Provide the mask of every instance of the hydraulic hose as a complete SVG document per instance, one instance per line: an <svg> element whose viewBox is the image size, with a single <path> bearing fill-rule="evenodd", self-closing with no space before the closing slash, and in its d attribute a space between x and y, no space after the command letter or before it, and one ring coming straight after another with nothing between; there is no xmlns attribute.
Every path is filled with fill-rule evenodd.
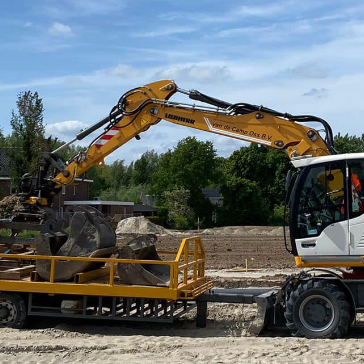
<svg viewBox="0 0 364 364"><path fill-rule="evenodd" d="M236 114L246 114L254 112L264 112L270 114L274 116L285 118L292 121L297 122L318 122L322 124L326 134L325 141L329 150L331 154L338 154L334 147L334 141L332 129L328 122L321 118L315 116L309 115L292 115L288 113L282 113L272 109L261 106L245 103L240 103L232 104L212 97L204 94L196 90L192 90L188 92L190 98L199 101L232 111Z"/></svg>

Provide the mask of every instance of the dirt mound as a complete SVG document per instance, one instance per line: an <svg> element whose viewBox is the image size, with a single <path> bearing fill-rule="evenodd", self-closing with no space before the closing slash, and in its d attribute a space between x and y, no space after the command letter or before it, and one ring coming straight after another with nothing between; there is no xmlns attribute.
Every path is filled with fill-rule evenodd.
<svg viewBox="0 0 364 364"><path fill-rule="evenodd" d="M148 234L165 235L170 234L170 231L161 226L155 224L150 221L143 216L138 217L131 217L120 221L117 226L116 231L116 235L137 234Z"/></svg>
<svg viewBox="0 0 364 364"><path fill-rule="evenodd" d="M258 236L262 235L267 236L283 236L283 227L261 226L257 227L251 226L243 226L239 227L229 226L227 227L206 229L201 232L202 235L226 235L249 236L254 236L258 235Z"/></svg>
<svg viewBox="0 0 364 364"><path fill-rule="evenodd" d="M206 261L205 265L206 269L220 269L245 268L245 260L247 259L248 268L259 269L279 269L294 268L295 264L294 257L286 251L283 236L267 235L237 235L207 234L201 236L206 255ZM178 251L182 240L185 236L178 236L174 234L163 236L159 235L157 244L158 250L167 250Z"/></svg>

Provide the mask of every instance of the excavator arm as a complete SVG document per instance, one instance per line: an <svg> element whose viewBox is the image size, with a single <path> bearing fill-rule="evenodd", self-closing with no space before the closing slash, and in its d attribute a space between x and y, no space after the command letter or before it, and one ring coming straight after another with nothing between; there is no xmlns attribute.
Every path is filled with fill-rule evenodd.
<svg viewBox="0 0 364 364"><path fill-rule="evenodd" d="M83 174L93 166L97 165L103 166L105 157L133 138L140 138L139 134L147 130L158 123L163 119L176 124L225 136L277 149L285 150L290 159L303 156L321 156L334 154L331 128L324 120L311 116L295 116L279 113L273 110L248 104L231 104L208 96L195 91L187 91L179 89L173 81L165 80L145 85L127 92L120 98L118 103L112 110L110 115L85 132L80 133L80 140L98 127L106 125L104 132L90 145L86 152L81 153L69 161L63 170L54 177L55 187L58 188L62 185L73 183L75 178ZM214 106L199 106L169 101L170 97L177 92L187 94L190 98ZM321 122L326 132L326 141L322 138L317 130L300 123L309 121Z"/></svg>

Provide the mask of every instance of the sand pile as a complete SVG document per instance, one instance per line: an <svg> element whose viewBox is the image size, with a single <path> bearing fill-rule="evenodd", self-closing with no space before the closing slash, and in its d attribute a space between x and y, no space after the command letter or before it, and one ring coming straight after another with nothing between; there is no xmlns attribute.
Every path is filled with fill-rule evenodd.
<svg viewBox="0 0 364 364"><path fill-rule="evenodd" d="M258 235L269 236L283 236L283 227L262 226L256 227L251 226L237 227L231 226L229 227L206 229L201 232L201 234L206 235L226 235L249 236L254 236Z"/></svg>
<svg viewBox="0 0 364 364"><path fill-rule="evenodd" d="M116 231L116 235L137 234L148 234L165 235L170 234L170 231L161 226L155 224L150 221L143 216L138 217L131 217L120 221L117 226Z"/></svg>
<svg viewBox="0 0 364 364"><path fill-rule="evenodd" d="M265 226L231 226L206 229L199 232L195 230L189 230L183 231L167 229L159 225L154 224L143 216L139 217L131 217L120 221L117 226L116 233L119 236L125 236L139 234L174 235L175 236L206 235L210 235L225 236L229 235L240 236L283 236L283 227Z"/></svg>

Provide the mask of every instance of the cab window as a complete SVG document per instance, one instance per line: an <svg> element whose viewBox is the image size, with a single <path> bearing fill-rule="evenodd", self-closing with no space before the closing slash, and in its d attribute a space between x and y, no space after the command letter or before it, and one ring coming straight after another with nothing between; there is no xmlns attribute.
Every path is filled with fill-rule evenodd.
<svg viewBox="0 0 364 364"><path fill-rule="evenodd" d="M356 160L348 162L349 170L349 191L348 195L349 199L349 214L350 218L354 218L359 216L364 213L364 190L363 192L364 184L364 160Z"/></svg>
<svg viewBox="0 0 364 364"><path fill-rule="evenodd" d="M335 164L323 165L315 167L311 167L301 187L299 194L299 199L297 217L296 238L304 238L313 236L317 236L324 230L326 226L339 221L345 220L347 215L345 199L345 163L333 163Z"/></svg>

